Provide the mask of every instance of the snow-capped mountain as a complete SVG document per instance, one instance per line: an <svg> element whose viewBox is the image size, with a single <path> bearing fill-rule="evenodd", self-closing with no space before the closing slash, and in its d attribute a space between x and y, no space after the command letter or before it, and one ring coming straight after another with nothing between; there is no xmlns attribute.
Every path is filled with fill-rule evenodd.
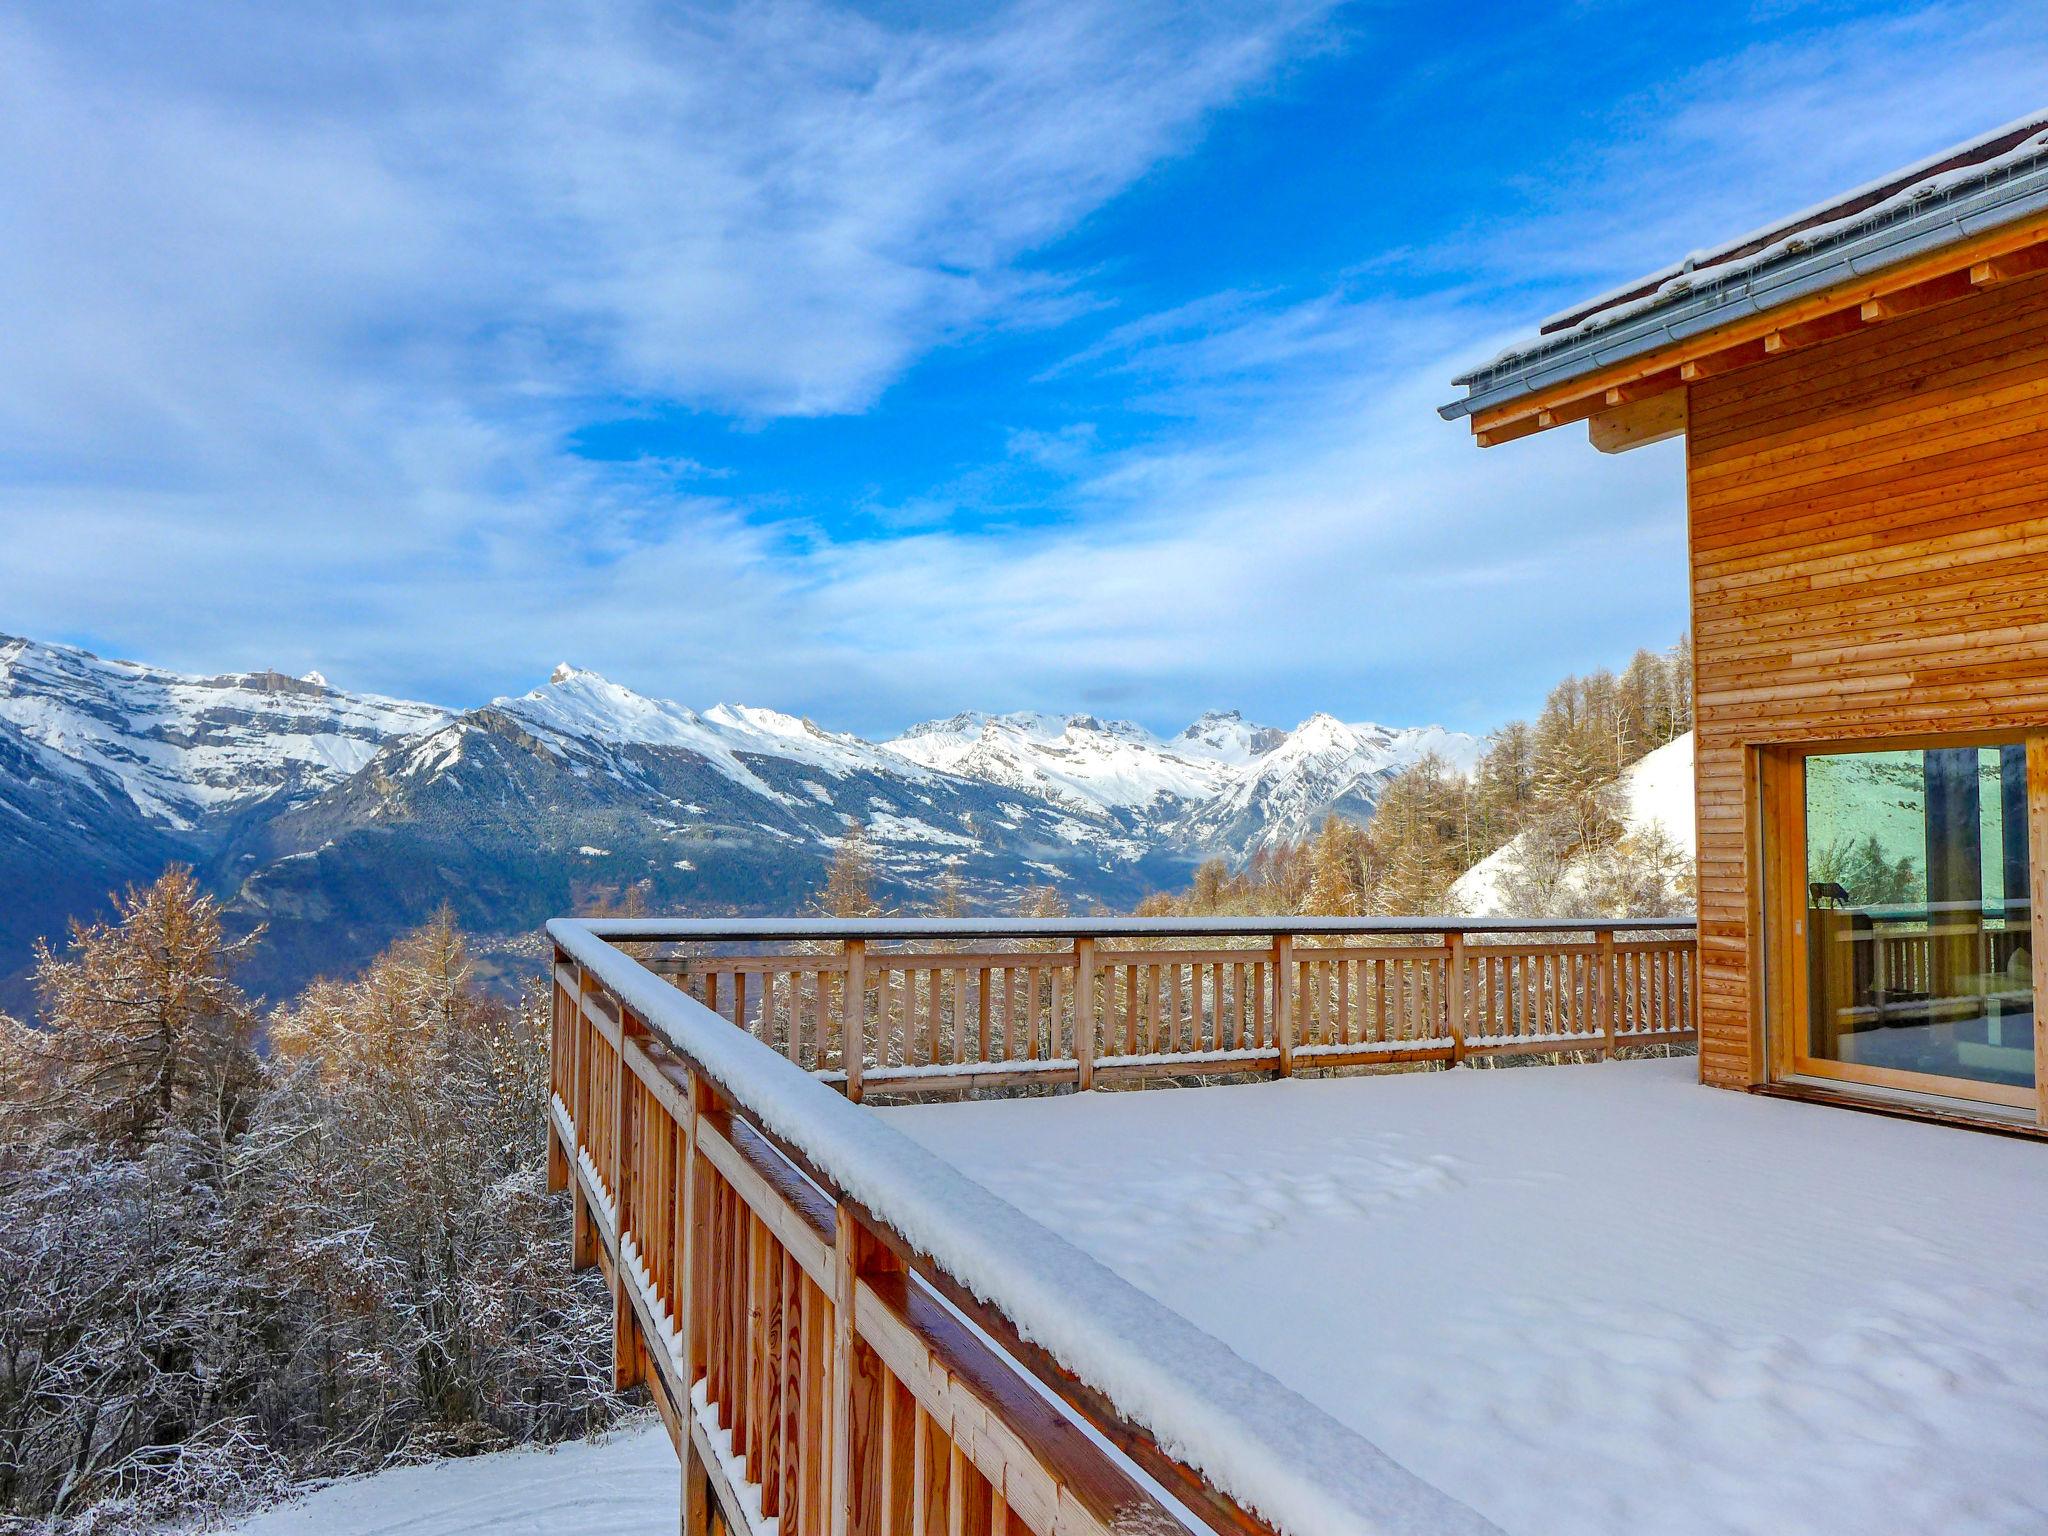
<svg viewBox="0 0 2048 1536"><path fill-rule="evenodd" d="M1103 721L1089 715L1061 716L1026 712L1000 715L968 713L915 726L883 746L890 753L929 767L1051 800L1078 810L1148 813L1167 803L1205 800L1222 791L1231 778L1227 766L1217 759L1176 751L1130 722Z"/></svg>
<svg viewBox="0 0 2048 1536"><path fill-rule="evenodd" d="M334 689L317 673L295 678L270 671L197 678L127 661L106 660L75 648L0 635L0 720L13 725L48 770L80 779L100 794L126 799L145 819L178 832L193 832L209 819L239 812L258 802L292 802L331 788L362 767L385 741L441 724L448 714L436 707Z"/></svg>
<svg viewBox="0 0 2048 1536"><path fill-rule="evenodd" d="M1366 815L1388 776L1431 750L1464 767L1478 744L1454 733L1346 724L1319 714L1290 732L1211 712L1171 738L1089 715L963 714L875 743L772 710L725 703L702 711L639 694L590 671L563 665L542 686L465 712L341 691L318 678L261 673L195 678L60 646L0 639L0 880L13 900L0 924L0 1006L19 1006L29 944L100 905L108 888L150 878L172 857L194 864L243 924L268 924L260 986L283 992L318 970L350 966L445 902L478 934L530 935L548 915L636 891L652 910L799 910L849 825L866 829L889 900L914 905L945 870L960 876L973 899L995 906L1022 885L1056 883L1076 905L1128 906L1148 891L1182 884L1195 861L1309 833L1329 811Z"/></svg>
<svg viewBox="0 0 2048 1536"><path fill-rule="evenodd" d="M1367 723L1347 723L1320 712L1289 733L1261 733L1271 744L1249 756L1222 792L1194 810L1175 833L1187 845L1219 849L1235 855L1306 837L1332 812L1361 819L1369 816L1385 784L1396 774L1434 753L1458 773L1470 773L1484 744L1475 737L1434 726L1402 729Z"/></svg>
<svg viewBox="0 0 2048 1536"><path fill-rule="evenodd" d="M1089 715L964 714L914 727L884 747L923 764L1080 808L1126 814L1152 838L1193 853L1243 856L1257 848L1307 836L1331 812L1367 817L1389 777L1434 752L1459 772L1469 771L1482 745L1475 737L1434 727L1398 729L1316 714L1292 731L1251 724L1235 711L1207 713L1176 736L1163 740L1128 722L1106 722Z"/></svg>

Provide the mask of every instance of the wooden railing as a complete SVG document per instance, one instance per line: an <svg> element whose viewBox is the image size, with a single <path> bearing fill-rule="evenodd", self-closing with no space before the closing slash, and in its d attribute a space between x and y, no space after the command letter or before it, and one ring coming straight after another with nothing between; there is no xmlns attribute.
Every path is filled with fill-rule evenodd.
<svg viewBox="0 0 2048 1536"><path fill-rule="evenodd" d="M1085 1087L1135 1076L1270 1073L1533 1052L1596 1052L1694 1040L1695 948L1689 919L1444 926L1431 920L1155 921L980 923L669 923L649 925L650 967L799 1066L842 1085L853 1099L878 1089L898 1095L1050 1084ZM859 1049L846 1048L857 1019Z"/></svg>
<svg viewBox="0 0 2048 1536"><path fill-rule="evenodd" d="M1457 966L1445 950L1265 952L1095 950L1091 933L1064 951L892 956L868 971L859 934L851 952L656 974L619 947L671 941L678 927L627 922L554 922L549 1182L574 1191L574 1263L601 1267L613 1290L616 1382L647 1385L683 1461L684 1530L843 1536L1205 1532L1338 1536L1397 1530L1476 1536L1494 1527L1403 1470L1268 1376L911 1143L820 1075L839 1058L846 997L859 998L871 1041L900 1040L911 1067L1052 1059L1107 1028L1125 1059L1172 1047L1271 1054L1289 1039L1288 998L1312 990L1301 1050L1348 1049L1347 1030L1393 1030L1386 1040L1422 1040L1431 985ZM761 978L759 1005L718 1017L672 983L680 979L716 999L714 976ZM1596 1032L1583 1009L1526 1021ZM1118 1402L1109 1384L1143 1383L1137 1403Z"/></svg>

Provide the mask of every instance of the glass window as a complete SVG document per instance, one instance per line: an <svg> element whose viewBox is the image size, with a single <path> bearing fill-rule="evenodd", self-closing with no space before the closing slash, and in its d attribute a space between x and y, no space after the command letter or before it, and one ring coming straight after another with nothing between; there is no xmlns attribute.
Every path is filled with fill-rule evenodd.
<svg viewBox="0 0 2048 1536"><path fill-rule="evenodd" d="M2035 1081L2025 749L2013 745L1817 755L1805 759L1808 1007L1806 1053L1814 1062L1868 1069L1874 1082L1903 1073L2025 1088Z"/></svg>

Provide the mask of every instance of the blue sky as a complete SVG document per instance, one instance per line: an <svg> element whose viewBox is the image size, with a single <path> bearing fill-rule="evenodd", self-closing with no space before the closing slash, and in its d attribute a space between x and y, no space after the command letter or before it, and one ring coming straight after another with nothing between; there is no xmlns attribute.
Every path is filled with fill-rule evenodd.
<svg viewBox="0 0 2048 1536"><path fill-rule="evenodd" d="M1682 462L1675 444L1606 459L1568 431L1483 453L1433 415L1453 375L1567 302L2015 117L2048 101L2048 41L2032 4L1700 3L1660 26L1639 5L1027 3L1007 6L621 3L359 6L61 2L0 15L0 286L11 312L0 356L0 628L197 670L318 668L340 684L461 704L529 687L564 658L665 697L769 704L870 734L963 708L1093 709L1169 729L1213 705L1288 725L1310 712L1484 729L1534 708L1555 678L1673 640L1685 623Z"/></svg>

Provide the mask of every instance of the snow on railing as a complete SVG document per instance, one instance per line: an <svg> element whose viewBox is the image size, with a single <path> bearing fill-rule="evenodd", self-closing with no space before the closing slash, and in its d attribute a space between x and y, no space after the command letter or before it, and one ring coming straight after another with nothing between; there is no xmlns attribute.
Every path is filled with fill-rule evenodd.
<svg viewBox="0 0 2048 1536"><path fill-rule="evenodd" d="M856 1100L873 1091L899 1096L1053 1084L1079 1087L1166 1075L1291 1073L1299 1060L1318 1069L1531 1052L1594 1052L1689 1042L1694 1036L1695 956L1691 918L1609 920L1432 918L599 920L588 931L609 939L670 950L645 964L795 1063L840 1085Z"/></svg>
<svg viewBox="0 0 2048 1536"><path fill-rule="evenodd" d="M701 1530L710 1497L738 1529L885 1536L908 1529L1156 1532L1185 1527L1312 1536L1452 1536L1494 1528L1266 1374L745 1031L736 1028L610 942L671 937L683 924L557 921L548 926L557 950L551 1182L576 1189L576 1261L604 1265L614 1284L618 1381L648 1380L686 1462L686 1530Z"/></svg>

